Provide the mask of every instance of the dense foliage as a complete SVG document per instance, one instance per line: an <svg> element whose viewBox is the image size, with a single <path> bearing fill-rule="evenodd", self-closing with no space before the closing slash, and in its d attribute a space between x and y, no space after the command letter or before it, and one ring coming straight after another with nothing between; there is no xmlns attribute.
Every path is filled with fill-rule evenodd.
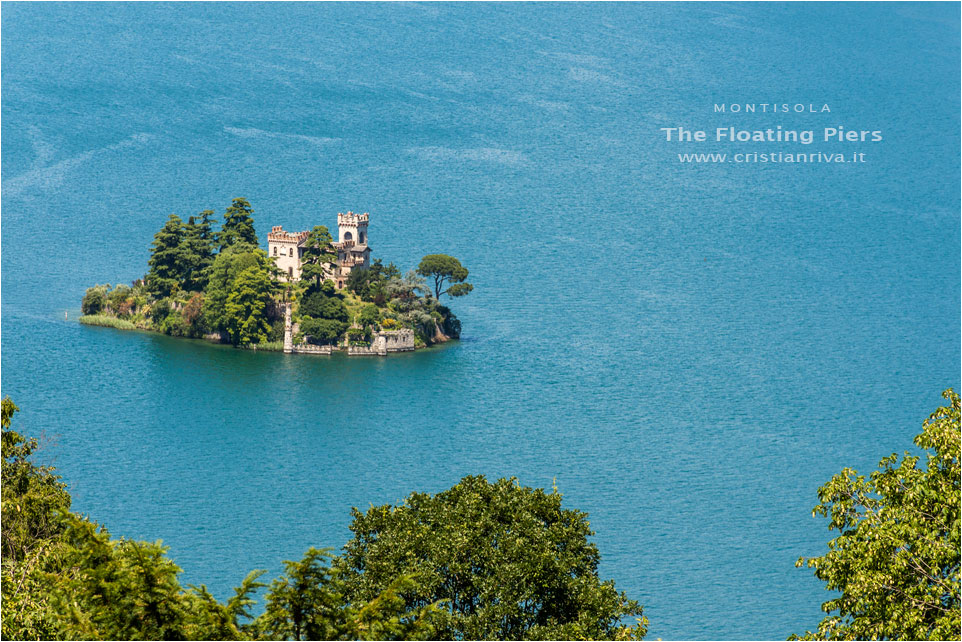
<svg viewBox="0 0 962 642"><path fill-rule="evenodd" d="M815 575L839 595L823 604L822 609L829 615L819 625L816 632L807 632L803 639L877 639L958 640L962 634L960 619L960 474L960 397L950 389L942 394L950 403L936 410L923 424L923 432L915 437L915 445L926 451L926 466L919 467L920 457L904 453L900 461L897 453L885 458L868 478L847 467L819 489L819 502L812 514L830 517L829 528L841 532L829 545L829 551L822 556L797 561L815 569Z"/></svg>
<svg viewBox="0 0 962 642"><path fill-rule="evenodd" d="M346 332L349 326L350 314L345 304L343 295L336 292L333 281L325 280L318 287L309 289L307 293L302 297L299 308L300 318L300 331L307 337L310 342L324 344L333 343Z"/></svg>
<svg viewBox="0 0 962 642"><path fill-rule="evenodd" d="M586 538L591 535L585 513L561 509L561 495L519 487L512 479L489 484L482 477L466 478L452 489L435 496L414 494L405 506L372 508L365 517L355 510L354 537L343 557L331 558L326 551L310 548L301 561L285 561L285 572L268 586L260 581L263 571L251 571L225 602L217 601L204 586L183 587L179 582L180 569L168 558L163 544L111 538L106 529L70 511L70 497L55 471L30 461L38 445L10 428L16 406L7 398L2 403L2 549L2 635L4 639L225 640L350 640L483 638L604 638L643 634L644 625L629 629L618 622L622 615L642 615L640 607L597 577L598 551ZM255 614L257 591L267 587L263 612Z"/></svg>
<svg viewBox="0 0 962 642"><path fill-rule="evenodd" d="M280 289L275 274L275 265L258 246L250 205L245 199L234 199L232 206L226 210L220 232L214 231L214 211L206 210L184 223L177 215L171 214L162 229L154 236L146 276L131 285L99 285L87 290L82 301L83 322L94 325L155 330L172 336L217 338L241 346L282 340L283 325L278 326L278 312L273 300Z"/></svg>
<svg viewBox="0 0 962 642"><path fill-rule="evenodd" d="M56 515L69 510L71 501L65 485L51 467L36 466L30 459L39 446L36 439L24 437L11 429L11 419L18 408L7 398L2 401L0 412L2 427L2 484L2 599L0 603L3 637L7 639L49 639L56 635L57 623L51 612L50 595L45 575L62 567L59 560L64 551L63 536L65 527Z"/></svg>
<svg viewBox="0 0 962 642"><path fill-rule="evenodd" d="M587 539L592 535L585 512L562 508L559 493L522 487L513 479L490 483L482 476L464 478L455 487L435 495L412 493L403 504L372 507L364 514L355 509L351 529L354 535L335 565L344 577L348 598L368 601L389 588L404 574L415 580L401 595L408 609L415 609L442 602L445 607L436 619L438 639L601 639L642 637L646 625L640 605L616 590L613 581L601 581L597 572L599 552ZM639 619L637 625L629 628L621 620L631 615Z"/></svg>
<svg viewBox="0 0 962 642"><path fill-rule="evenodd" d="M315 226L304 243L303 253L301 257L301 278L306 281L309 286L315 289L320 288L322 281L326 280L330 274L331 270L330 266L336 260L336 254L332 246L333 239L326 226Z"/></svg>
<svg viewBox="0 0 962 642"><path fill-rule="evenodd" d="M402 278L399 268L376 258L368 269L352 269L344 290L336 292L333 280L337 255L328 227L315 226L301 248L301 280L295 284L283 283L273 259L258 247L251 205L239 197L227 208L219 231L214 230L214 211L206 210L185 222L173 213L153 239L146 277L129 285L97 285L87 290L82 301L82 322L92 325L153 330L174 336L215 339L239 346L280 348L284 333L284 304L293 303L295 321L300 325L296 340L331 345L346 340L364 345L379 331L412 328L417 346L459 337L461 325L450 309L438 303L439 289L432 300L423 278L413 272ZM453 256L430 255L420 262L438 272L433 278L454 283L444 291L454 297L469 293L471 285L463 282L468 273Z"/></svg>
<svg viewBox="0 0 962 642"><path fill-rule="evenodd" d="M257 344L271 339L271 328L269 314L272 310L273 296L279 289L279 284L272 276L273 262L262 249L246 245L234 245L220 252L211 265L207 290L204 294L200 316L210 330L225 333L234 345Z"/></svg>
<svg viewBox="0 0 962 642"><path fill-rule="evenodd" d="M347 287L358 295L363 301L372 302L378 306L384 306L388 300L388 295L385 289L388 282L392 279L401 278L401 271L392 263L385 266L380 259L374 259L369 269L352 271L348 280Z"/></svg>
<svg viewBox="0 0 962 642"><path fill-rule="evenodd" d="M356 305L356 320L360 330L375 328L379 324L382 329L388 330L400 327L413 328L417 343L428 344L460 337L461 323L448 307L441 305L435 297L431 297L424 278L415 271L409 272L402 277L397 267L392 264L385 266L376 259L368 270L353 270L346 289L357 295L365 305ZM377 319L373 318L376 309Z"/></svg>
<svg viewBox="0 0 962 642"><path fill-rule="evenodd" d="M265 612L257 620L254 628L258 638L274 640L367 640L398 639L411 640L432 639L436 637L435 619L440 612L438 605L430 604L418 609L407 609L399 593L410 588L414 581L403 575L373 599L353 606L345 601L343 583L329 565L330 557L326 551L310 548L301 562L285 561L286 573L270 585Z"/></svg>

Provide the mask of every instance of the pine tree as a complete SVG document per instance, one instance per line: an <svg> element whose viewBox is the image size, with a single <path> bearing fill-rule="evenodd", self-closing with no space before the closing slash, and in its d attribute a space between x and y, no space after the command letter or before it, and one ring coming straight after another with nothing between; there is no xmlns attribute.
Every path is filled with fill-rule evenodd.
<svg viewBox="0 0 962 642"><path fill-rule="evenodd" d="M197 224L199 229L199 237L209 244L212 254L216 249L216 235L213 230L213 222L215 218L215 212L212 210L205 210L199 213L200 220Z"/></svg>
<svg viewBox="0 0 962 642"><path fill-rule="evenodd" d="M217 236L220 252L236 244L245 244L256 247L258 242L253 222L253 211L248 201L242 198L235 198L225 213L224 222L220 232Z"/></svg>
<svg viewBox="0 0 962 642"><path fill-rule="evenodd" d="M206 286L209 276L209 270L214 257L214 249L210 221L207 215L213 213L210 211L201 212L201 222L196 222L193 216L189 218L185 228L185 234L182 245L182 264L184 278L183 289L187 291L202 291Z"/></svg>
<svg viewBox="0 0 962 642"><path fill-rule="evenodd" d="M315 226L304 243L304 251L301 260L302 267L301 278L313 282L312 290L318 288L331 270L330 266L337 258L332 245L333 240L327 226Z"/></svg>

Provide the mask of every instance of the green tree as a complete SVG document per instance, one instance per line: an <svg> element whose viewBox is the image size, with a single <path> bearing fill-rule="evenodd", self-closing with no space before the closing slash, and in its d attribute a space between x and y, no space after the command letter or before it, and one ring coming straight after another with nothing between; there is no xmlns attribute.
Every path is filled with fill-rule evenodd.
<svg viewBox="0 0 962 642"><path fill-rule="evenodd" d="M350 273L346 285L347 289L353 291L365 301L373 302L380 307L386 303L387 299L386 284L393 278L400 278L401 274L399 269L392 263L386 266L382 263L381 259L375 259L369 268L365 269L355 268Z"/></svg>
<svg viewBox="0 0 962 642"><path fill-rule="evenodd" d="M200 221L195 220L193 216L189 218L184 230L184 237L181 248L181 256L183 276L183 289L190 292L202 291L206 286L209 275L209 269L213 261L215 250L212 240L213 235L210 217L214 212L208 210L200 213Z"/></svg>
<svg viewBox="0 0 962 642"><path fill-rule="evenodd" d="M150 268L146 278L149 291L156 297L164 297L169 295L182 287L184 279L183 242L185 238L185 227L182 220L175 214L171 214L163 228L155 235L152 245L151 256L148 262Z"/></svg>
<svg viewBox="0 0 962 642"><path fill-rule="evenodd" d="M370 508L365 514L354 508L351 529L355 534L334 566L342 576L348 601L371 600L404 574L413 578L412 586L401 593L409 610L437 603L445 605L436 622L438 639L606 639L644 635L646 623L640 605L616 590L613 581L601 581L597 572L599 557L585 513L561 508L561 494L521 486L513 479L490 483L482 476L464 478L455 487L435 495L413 493L399 506L384 505ZM636 627L630 628L620 622L628 615L640 618Z"/></svg>
<svg viewBox="0 0 962 642"><path fill-rule="evenodd" d="M311 338L312 342L325 344L335 342L348 328L349 313L340 296L334 294L333 283L328 280L321 284L321 289L312 291L303 298L299 306L300 324L300 331Z"/></svg>
<svg viewBox="0 0 962 642"><path fill-rule="evenodd" d="M217 248L217 236L213 229L213 223L216 217L214 210L204 210L197 215L200 217L196 222L198 233L198 237L206 243L210 249L211 253L215 252Z"/></svg>
<svg viewBox="0 0 962 642"><path fill-rule="evenodd" d="M330 557L328 552L311 547L301 562L285 561L286 573L271 584L265 612L255 623L261 638L291 640L414 640L433 639L435 632L432 621L438 610L436 604L412 611L406 609L399 593L411 586L410 578L403 577L371 601L355 606L344 601L342 584L328 564Z"/></svg>
<svg viewBox="0 0 962 642"><path fill-rule="evenodd" d="M2 521L2 598L1 602L3 638L8 639L51 639L57 636L57 618L50 605L50 578L58 569L57 559L64 549L61 540L64 528L57 515L70 509L71 501L65 485L52 467L37 466L29 460L39 447L38 440L25 437L11 429L12 416L20 409L8 398L4 398L0 407L2 430Z"/></svg>
<svg viewBox="0 0 962 642"><path fill-rule="evenodd" d="M301 299L299 306L298 311L301 316L306 316L316 318L323 318L323 311L329 297L322 292L316 290L309 293Z"/></svg>
<svg viewBox="0 0 962 642"><path fill-rule="evenodd" d="M330 569L325 560L329 557L328 553L311 547L301 562L285 561L286 574L272 582L267 598L266 611L257 624L269 639L298 640L325 640L336 639L342 621L344 602L332 584Z"/></svg>
<svg viewBox="0 0 962 642"><path fill-rule="evenodd" d="M160 640L184 638L185 605L177 579L180 569L164 556L166 551L159 543L153 544L123 540L111 541L105 529L97 530L97 525L77 516L67 518L68 526L65 539L69 547L63 565L74 570L66 576L65 581L52 587L51 598L59 619L60 634L67 639Z"/></svg>
<svg viewBox="0 0 962 642"><path fill-rule="evenodd" d="M258 580L265 572L261 570L254 570L249 573L226 603L220 603L210 594L205 586L191 586L191 591L187 596L189 600L188 607L189 617L186 628L187 632L186 639L197 640L247 640L258 639L250 608L258 603L254 597L257 590L266 585Z"/></svg>
<svg viewBox="0 0 962 642"><path fill-rule="evenodd" d="M273 294L279 290L280 285L273 277L273 263L262 249L253 249L245 245L235 245L218 254L211 266L208 286L203 300L203 317L205 326L213 330L229 333L233 345L246 345L242 339L243 334L249 344L261 335L269 334L267 312ZM240 277L245 271L249 271L241 288Z"/></svg>
<svg viewBox="0 0 962 642"><path fill-rule="evenodd" d="M253 593L264 585L256 580L264 572L253 571L225 604L217 602L203 586L184 590L177 579L181 571L166 555L167 549L159 542L152 543L111 539L105 529L74 514L66 514L62 520L66 527L64 538L67 547L61 563L66 572L49 583L48 590L57 625L57 639L149 640L240 640L249 639L250 606L254 604Z"/></svg>
<svg viewBox="0 0 962 642"><path fill-rule="evenodd" d="M272 328L267 318L267 307L271 303L273 290L272 283L269 273L255 266L251 266L240 273L232 284L225 306L225 314L227 318L227 329L235 346L243 346L267 341Z"/></svg>
<svg viewBox="0 0 962 642"><path fill-rule="evenodd" d="M440 254L434 254L423 257L416 270L419 275L434 279L434 289L435 299L440 299L441 294L446 293L454 297L466 295L474 288L471 284L465 282L468 275L468 270L462 266L459 260L451 256ZM445 288L445 283L451 283L449 287Z"/></svg>
<svg viewBox="0 0 962 642"><path fill-rule="evenodd" d="M378 307L373 304L368 304L361 308L357 320L358 324L365 328L374 326L379 323L380 317Z"/></svg>
<svg viewBox="0 0 962 642"><path fill-rule="evenodd" d="M838 596L824 603L821 609L829 615L819 625L816 632L807 632L803 639L895 639L936 640L960 639L960 549L960 453L960 397L950 389L942 393L950 404L939 408L923 423L923 430L913 442L926 452L926 466L919 467L920 457L904 453L900 461L897 453L883 459L868 479L847 467L818 490L819 502L812 515L830 517L829 529L841 534L829 543L829 552L819 557L799 559L795 566L807 565Z"/></svg>
<svg viewBox="0 0 962 642"><path fill-rule="evenodd" d="M311 339L310 343L327 344L335 343L344 333L348 327L347 323L331 319L319 319L308 317L303 317L300 323L300 331Z"/></svg>
<svg viewBox="0 0 962 642"><path fill-rule="evenodd" d="M110 285L97 285L86 290L82 302L82 313L85 315L94 315L99 314L104 310L108 300L107 295Z"/></svg>
<svg viewBox="0 0 962 642"><path fill-rule="evenodd" d="M346 323L349 319L349 313L340 296L336 295L327 295L322 291L313 291L302 299L299 309L300 315L307 316L318 319L329 319Z"/></svg>
<svg viewBox="0 0 962 642"><path fill-rule="evenodd" d="M301 262L301 278L312 283L312 289L319 288L331 270L331 265L337 257L332 246L333 240L327 226L315 226L305 241Z"/></svg>
<svg viewBox="0 0 962 642"><path fill-rule="evenodd" d="M221 252L234 245L245 245L251 248L256 247L258 243L253 221L253 211L248 201L242 198L234 198L231 206L226 210L223 223L217 238Z"/></svg>

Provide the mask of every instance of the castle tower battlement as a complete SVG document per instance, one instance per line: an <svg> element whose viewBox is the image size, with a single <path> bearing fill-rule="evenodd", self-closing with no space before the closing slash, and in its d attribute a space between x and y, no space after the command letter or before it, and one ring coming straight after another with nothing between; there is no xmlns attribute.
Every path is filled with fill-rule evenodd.
<svg viewBox="0 0 962 642"><path fill-rule="evenodd" d="M346 213L338 213L339 244L355 245L367 245L367 229L369 221L369 213L357 214L350 211Z"/></svg>
<svg viewBox="0 0 962 642"><path fill-rule="evenodd" d="M302 253L300 245L310 234L309 230L295 233L285 231L282 226L273 226L267 236L268 242L268 254L275 262L282 275L283 280L295 281L300 279L301 266L300 261Z"/></svg>
<svg viewBox="0 0 962 642"><path fill-rule="evenodd" d="M347 213L338 213L338 225L347 224L352 224L365 223L369 222L369 213L354 213L350 211Z"/></svg>
<svg viewBox="0 0 962 642"><path fill-rule="evenodd" d="M292 243L297 244L303 241L308 237L310 233L309 231L305 231L294 233L285 231L282 226L273 226L270 233L268 235L268 242L285 243Z"/></svg>

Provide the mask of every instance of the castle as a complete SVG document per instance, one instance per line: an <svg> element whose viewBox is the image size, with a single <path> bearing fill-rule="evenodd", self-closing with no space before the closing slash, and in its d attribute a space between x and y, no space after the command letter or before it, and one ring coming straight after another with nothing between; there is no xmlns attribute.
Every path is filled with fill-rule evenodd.
<svg viewBox="0 0 962 642"><path fill-rule="evenodd" d="M284 303L285 318L284 353L331 354L335 350L345 350L348 355L386 355L390 353L411 351L415 349L414 331L409 328L375 331L368 345L355 345L345 339L337 345L316 345L304 342L294 344L294 338L300 330L292 317L292 303ZM353 268L364 269L369 267L371 250L367 244L369 213L357 214L350 211L346 214L338 213L338 242L331 243L337 255L334 265L325 270L325 277L334 281L337 289L343 289ZM300 281L302 269L301 262L311 232L305 231L294 233L285 231L282 226L273 226L268 236L268 252L281 272L281 278L287 282Z"/></svg>
<svg viewBox="0 0 962 642"><path fill-rule="evenodd" d="M369 219L369 213L357 214L350 211L346 214L338 213L338 241L332 244L337 254L337 258L333 268L328 275L338 289L343 289L353 268L369 268L371 249L367 244L368 238L367 230ZM301 261L309 231L293 233L284 231L282 226L273 226L268 236L268 252L282 273L281 279L288 281L299 281L301 276Z"/></svg>

